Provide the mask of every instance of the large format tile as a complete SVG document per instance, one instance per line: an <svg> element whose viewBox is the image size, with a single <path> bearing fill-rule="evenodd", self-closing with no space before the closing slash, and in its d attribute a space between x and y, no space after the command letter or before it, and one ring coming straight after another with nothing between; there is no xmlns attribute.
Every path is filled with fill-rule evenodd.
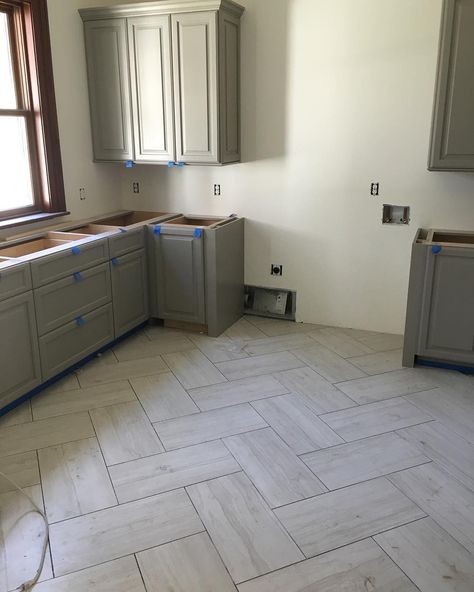
<svg viewBox="0 0 474 592"><path fill-rule="evenodd" d="M445 530L474 555L474 493L450 475L442 470L434 463L421 466L390 475L389 479L432 518Z"/></svg>
<svg viewBox="0 0 474 592"><path fill-rule="evenodd" d="M163 356L167 364L184 387L186 389L201 387L226 382L225 378L200 350L195 350L197 349L179 353L165 355Z"/></svg>
<svg viewBox="0 0 474 592"><path fill-rule="evenodd" d="M149 376L169 371L168 367L159 355L154 357L146 358L124 362L111 363L100 358L91 362L77 372L80 384L84 388L97 385L103 383L115 382L141 376Z"/></svg>
<svg viewBox="0 0 474 592"><path fill-rule="evenodd" d="M150 421L155 422L174 418L199 412L198 408L173 374L171 372L158 375L131 379L130 382L144 409Z"/></svg>
<svg viewBox="0 0 474 592"><path fill-rule="evenodd" d="M277 507L320 494L326 491L322 484L287 445L269 428L227 438L224 442L250 479L260 492L271 508Z"/></svg>
<svg viewBox="0 0 474 592"><path fill-rule="evenodd" d="M39 584L34 588L34 592L146 592L137 564L133 556L129 556L89 568Z"/></svg>
<svg viewBox="0 0 474 592"><path fill-rule="evenodd" d="M146 586L148 592L236 592L235 587L213 545L207 533L202 533L152 549L139 553L137 557Z"/></svg>
<svg viewBox="0 0 474 592"><path fill-rule="evenodd" d="M4 474L20 487L29 487L40 483L40 476L36 451L31 451L23 453L0 458L0 473ZM2 493L14 490L16 488L6 479L0 474L0 493Z"/></svg>
<svg viewBox="0 0 474 592"><path fill-rule="evenodd" d="M243 342L235 341L224 335L217 338L213 338L206 335L191 335L190 339L198 349L202 351L210 361L214 363L245 358L249 355L243 350Z"/></svg>
<svg viewBox="0 0 474 592"><path fill-rule="evenodd" d="M199 414L183 417L154 424L157 432L166 449L171 450L222 438L228 436L267 427L266 423L248 403L236 406L204 412Z"/></svg>
<svg viewBox="0 0 474 592"><path fill-rule="evenodd" d="M472 592L474 585L474 563L473 556L430 518L427 518L375 536L375 540L393 560L410 578L422 592Z"/></svg>
<svg viewBox="0 0 474 592"><path fill-rule="evenodd" d="M253 402L252 405L258 412L296 454L302 454L343 443L342 439L334 432L296 395L286 395Z"/></svg>
<svg viewBox="0 0 474 592"><path fill-rule="evenodd" d="M323 377L332 383L364 377L365 373L337 354L323 346L319 344L315 343L315 345L306 349L297 350L294 352L297 357Z"/></svg>
<svg viewBox="0 0 474 592"><path fill-rule="evenodd" d="M384 478L355 485L283 507L275 510L277 516L307 557L320 554L415 520L426 516L415 504Z"/></svg>
<svg viewBox="0 0 474 592"><path fill-rule="evenodd" d="M303 555L264 503L247 477L242 472L189 487L188 492L234 581L238 583L264 574L303 559Z"/></svg>
<svg viewBox="0 0 474 592"><path fill-rule="evenodd" d="M361 406L342 411L330 413L322 416L323 420L338 434L347 441L352 441L375 435L426 422L431 421L433 418L402 398L395 398Z"/></svg>
<svg viewBox="0 0 474 592"><path fill-rule="evenodd" d="M122 503L153 495L240 471L240 467L229 451L220 440L202 444L117 465L110 467L109 471L118 499Z"/></svg>
<svg viewBox="0 0 474 592"><path fill-rule="evenodd" d="M177 490L83 516L52 525L50 529L51 547L56 576L66 574L166 543L202 531L202 524L184 490Z"/></svg>
<svg viewBox="0 0 474 592"><path fill-rule="evenodd" d="M52 418L33 422L0 429L0 457L34 450L91 437L95 435L88 413L78 413L56 418Z"/></svg>
<svg viewBox="0 0 474 592"><path fill-rule="evenodd" d="M131 337L114 347L113 351L119 362L122 362L144 358L150 358L164 354L173 353L194 349L194 344L185 336L180 334L170 335L165 339L158 339L152 340L148 339L147 335L143 332Z"/></svg>
<svg viewBox="0 0 474 592"><path fill-rule="evenodd" d="M92 438L48 448L39 451L39 459L46 512L50 523L59 521L116 505L117 502L103 458L96 439Z"/></svg>
<svg viewBox="0 0 474 592"><path fill-rule="evenodd" d="M317 414L321 414L344 409L356 406L355 402L312 369L306 367L301 368L278 373L273 376L290 391L298 395L304 402L309 407Z"/></svg>
<svg viewBox="0 0 474 592"><path fill-rule="evenodd" d="M344 358L348 358L369 353L374 353L374 350L346 334L343 329L331 328L324 328L310 333L310 336L319 343L340 356Z"/></svg>
<svg viewBox="0 0 474 592"><path fill-rule="evenodd" d="M125 402L136 401L136 397L128 381L121 381L112 383L100 385L93 387L76 390L50 392L49 389L32 400L33 415L35 420L89 410Z"/></svg>
<svg viewBox="0 0 474 592"><path fill-rule="evenodd" d="M341 488L425 463L431 462L417 447L405 441L394 433L390 433L365 439L304 455L302 459L330 490Z"/></svg>
<svg viewBox="0 0 474 592"><path fill-rule="evenodd" d="M280 371L302 367L304 364L290 352L281 352L274 354L269 354L216 364L219 369L228 380L235 380L268 374Z"/></svg>
<svg viewBox="0 0 474 592"><path fill-rule="evenodd" d="M263 317L255 317L249 315L246 320L255 325L267 336L272 337L300 333L308 333L326 327L321 325L267 318Z"/></svg>
<svg viewBox="0 0 474 592"><path fill-rule="evenodd" d="M351 363L358 367L367 374L371 375L375 375L402 369L402 350L392 350L394 351L382 352L354 357L350 359Z"/></svg>
<svg viewBox="0 0 474 592"><path fill-rule="evenodd" d="M271 376L258 376L206 387L190 390L190 394L193 399L201 410L205 411L243 403L287 393L287 389Z"/></svg>
<svg viewBox="0 0 474 592"><path fill-rule="evenodd" d="M308 347L310 347L315 344L312 339L303 333L297 333L274 337L267 337L262 339L258 339L247 342L244 347L244 351L248 354L254 356L275 353Z"/></svg>
<svg viewBox="0 0 474 592"><path fill-rule="evenodd" d="M132 402L93 410L91 416L107 465L111 465L141 458L162 452L163 448L149 420L138 402Z"/></svg>
<svg viewBox="0 0 474 592"><path fill-rule="evenodd" d="M387 334L378 332L366 331L350 329L346 329L345 332L353 338L369 347L376 352L383 352L403 348L404 336L397 334Z"/></svg>
<svg viewBox="0 0 474 592"><path fill-rule="evenodd" d="M28 400L12 410L0 417L0 429L2 429L13 426L30 422L32 421L31 402Z"/></svg>
<svg viewBox="0 0 474 592"><path fill-rule="evenodd" d="M383 374L341 383L336 386L359 404L365 404L428 390L433 389L436 385L427 379L425 374L420 372L416 369L404 369Z"/></svg>
<svg viewBox="0 0 474 592"><path fill-rule="evenodd" d="M446 471L461 482L467 487L474 491L474 444L459 436L451 430L438 421L405 429L398 432L403 439L418 446L420 450L433 460Z"/></svg>
<svg viewBox="0 0 474 592"><path fill-rule="evenodd" d="M417 592L415 587L403 573L371 539L367 539L330 552L315 558L310 559L242 584L238 588L240 592Z"/></svg>
<svg viewBox="0 0 474 592"><path fill-rule="evenodd" d="M247 319L243 318L232 325L229 329L226 330L225 335L233 340L244 341L266 337L265 333L260 330L252 323L250 323Z"/></svg>

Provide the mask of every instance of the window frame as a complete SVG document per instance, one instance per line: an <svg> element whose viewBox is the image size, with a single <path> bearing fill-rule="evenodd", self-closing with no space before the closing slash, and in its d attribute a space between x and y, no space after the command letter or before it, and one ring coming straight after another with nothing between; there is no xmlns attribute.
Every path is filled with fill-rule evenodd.
<svg viewBox="0 0 474 592"><path fill-rule="evenodd" d="M47 0L0 0L0 11L7 14L8 21L14 80L17 94L17 109L0 109L0 117L8 116L23 117L25 121L29 151L32 186L34 203L29 206L0 212L0 227L16 224L21 218L21 223L33 222L40 218L66 213L66 204L60 148L59 132L54 88L52 60L47 9Z"/></svg>

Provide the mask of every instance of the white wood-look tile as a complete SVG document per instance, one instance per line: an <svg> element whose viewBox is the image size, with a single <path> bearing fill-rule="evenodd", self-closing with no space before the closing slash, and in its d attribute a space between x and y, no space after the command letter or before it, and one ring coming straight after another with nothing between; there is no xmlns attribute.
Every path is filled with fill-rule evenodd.
<svg viewBox="0 0 474 592"><path fill-rule="evenodd" d="M95 434L88 413L79 413L56 418L52 418L0 429L0 457L11 455L43 448L72 441L93 437Z"/></svg>
<svg viewBox="0 0 474 592"><path fill-rule="evenodd" d="M249 355L243 350L244 341L233 340L224 335L217 338L213 338L205 335L194 335L189 338L194 344L210 361L214 363L245 358Z"/></svg>
<svg viewBox="0 0 474 592"><path fill-rule="evenodd" d="M132 402L91 410L91 416L98 439L107 464L112 465L160 453L164 450L149 420L138 402Z"/></svg>
<svg viewBox="0 0 474 592"><path fill-rule="evenodd" d="M227 438L223 441L271 508L280 506L321 494L327 490L308 468L271 428L269 428Z"/></svg>
<svg viewBox="0 0 474 592"><path fill-rule="evenodd" d="M252 405L267 422L291 448L298 455L343 443L342 439L334 432L296 395L286 395L253 402Z"/></svg>
<svg viewBox="0 0 474 592"><path fill-rule="evenodd" d="M205 411L224 407L257 400L287 393L288 391L281 383L270 375L261 376L242 379L217 385L190 390L190 394L193 399L201 410Z"/></svg>
<svg viewBox="0 0 474 592"><path fill-rule="evenodd" d="M136 401L136 397L128 381L118 381L120 382L109 383L78 390L58 391L49 392L49 389L32 400L33 415L35 420L41 419L74 413L126 402Z"/></svg>
<svg viewBox="0 0 474 592"><path fill-rule="evenodd" d="M259 317L252 317L248 320L257 326L266 336L270 337L301 333L308 333L326 327L323 325L305 323Z"/></svg>
<svg viewBox="0 0 474 592"><path fill-rule="evenodd" d="M0 473L2 473L14 481L20 488L29 487L40 483L40 476L36 451L33 451L0 458ZM0 474L0 493L16 490L15 487Z"/></svg>
<svg viewBox="0 0 474 592"><path fill-rule="evenodd" d="M44 540L47 535L43 518L35 511L35 507L28 498L17 490L0 494L0 585L4 586L2 591L13 590L25 582L31 580L35 575L40 563ZM40 509L44 509L40 485L24 488L26 495L30 497ZM40 577L40 581L53 577L50 554L48 549L43 569Z"/></svg>
<svg viewBox="0 0 474 592"><path fill-rule="evenodd" d="M144 332L149 340L158 340L177 339L180 337L188 337L189 339L190 334L183 330L169 327L165 327L162 325L157 325L149 324L144 328Z"/></svg>
<svg viewBox="0 0 474 592"><path fill-rule="evenodd" d="M304 365L293 353L287 352L274 353L251 357L244 359L215 364L228 380L235 380L274 373L280 371L302 367Z"/></svg>
<svg viewBox="0 0 474 592"><path fill-rule="evenodd" d="M364 377L366 374L354 366L351 362L346 360L334 352L315 342L315 345L309 348L294 351L294 354L307 365L318 373L332 383Z"/></svg>
<svg viewBox="0 0 474 592"><path fill-rule="evenodd" d="M302 456L302 459L330 490L341 488L425 463L430 462L430 458L426 456L415 446L405 441L394 433L390 433L379 436L375 436L351 443L312 453Z"/></svg>
<svg viewBox="0 0 474 592"><path fill-rule="evenodd" d="M194 445L245 432L268 427L266 423L248 403L235 406L205 412L198 414L166 421L154 424L156 430L166 449L171 450Z"/></svg>
<svg viewBox="0 0 474 592"><path fill-rule="evenodd" d="M393 398L388 400L382 401L331 413L321 416L324 421L339 435L348 442L391 431L433 420L431 416L402 398Z"/></svg>
<svg viewBox="0 0 474 592"><path fill-rule="evenodd" d="M240 466L226 447L219 439L215 441L160 454L110 467L109 471L119 502L123 503L190 485L236 472L242 471Z"/></svg>
<svg viewBox="0 0 474 592"><path fill-rule="evenodd" d="M202 533L152 549L139 553L137 558L148 592L236 592L236 589L212 543L207 533Z"/></svg>
<svg viewBox="0 0 474 592"><path fill-rule="evenodd" d="M315 558L310 559L242 584L238 588L239 592L417 592L416 588L404 574L371 539L367 539L330 552Z"/></svg>
<svg viewBox="0 0 474 592"><path fill-rule="evenodd" d="M135 558L133 556L129 556L89 568L39 584L34 588L34 592L146 592Z"/></svg>
<svg viewBox="0 0 474 592"><path fill-rule="evenodd" d="M236 340L243 341L255 339L262 338L266 337L266 335L252 323L247 320L242 318L233 325L228 329L226 330L225 335L230 338Z"/></svg>
<svg viewBox="0 0 474 592"><path fill-rule="evenodd" d="M44 392L53 393L62 393L70 391L78 390L80 387L79 382L75 373L71 373L66 376L53 384Z"/></svg>
<svg viewBox="0 0 474 592"><path fill-rule="evenodd" d="M303 333L295 333L282 336L270 337L250 341L245 344L244 349L247 354L254 356L269 354L307 347L311 347L314 343L310 337Z"/></svg>
<svg viewBox="0 0 474 592"><path fill-rule="evenodd" d="M306 367L279 373L274 375L289 391L298 395L304 402L309 407L317 414L321 414L344 409L356 406L355 402L312 369Z"/></svg>
<svg viewBox="0 0 474 592"><path fill-rule="evenodd" d="M393 350L391 351L374 353L350 358L350 362L359 368L368 375L375 375L402 369L402 350Z"/></svg>
<svg viewBox="0 0 474 592"><path fill-rule="evenodd" d="M376 351L381 352L403 348L403 335L395 334L389 334L369 331L365 331L350 329L345 329L345 332L350 336Z"/></svg>
<svg viewBox="0 0 474 592"><path fill-rule="evenodd" d="M418 519L426 515L415 504L384 478L355 485L292 504L275 510L276 515L307 557L314 556Z"/></svg>
<svg viewBox="0 0 474 592"><path fill-rule="evenodd" d="M0 429L31 422L32 420L31 404L29 400L24 403L0 417Z"/></svg>
<svg viewBox="0 0 474 592"><path fill-rule="evenodd" d="M325 347L344 358L348 358L356 356L363 355L370 353L374 353L374 350L346 334L343 330L335 328L326 328L324 329L320 329L309 334L312 338Z"/></svg>
<svg viewBox="0 0 474 592"><path fill-rule="evenodd" d="M445 470L474 492L474 444L461 437L438 421L400 430L399 435L407 441L419 447L420 450Z"/></svg>
<svg viewBox="0 0 474 592"><path fill-rule="evenodd" d="M474 493L439 467L434 462L423 466L410 469L392 475L388 478L402 491L429 515L445 530L474 555Z"/></svg>
<svg viewBox="0 0 474 592"><path fill-rule="evenodd" d="M264 574L303 559L303 555L273 515L247 477L242 472L234 475L228 476L191 486L187 490L234 582L238 583Z"/></svg>
<svg viewBox="0 0 474 592"><path fill-rule="evenodd" d="M186 389L202 387L226 382L226 379L201 351L195 349L189 351L164 355L163 357L169 367L184 387Z"/></svg>
<svg viewBox="0 0 474 592"><path fill-rule="evenodd" d="M472 555L445 531L429 518L427 518L375 536L375 540L401 569L405 572L416 585L421 592L472 592L474 585L474 559Z"/></svg>
<svg viewBox="0 0 474 592"><path fill-rule="evenodd" d="M165 339L156 339L152 340L148 339L147 334L143 332L129 338L114 347L113 351L119 362L123 362L145 358L152 358L163 354L179 352L194 349L195 345L184 335L177 334L175 335L170 335Z"/></svg>
<svg viewBox="0 0 474 592"><path fill-rule="evenodd" d="M146 358L124 362L111 363L100 358L91 362L86 366L77 372L78 379L83 388L100 384L121 381L136 377L149 376L169 371L168 367L160 356L154 356L156 357Z"/></svg>
<svg viewBox="0 0 474 592"><path fill-rule="evenodd" d="M337 384L338 388L359 404L363 404L370 403L433 389L437 386L427 379L425 374L419 372L418 369L404 369Z"/></svg>
<svg viewBox="0 0 474 592"><path fill-rule="evenodd" d="M184 490L178 490L115 507L54 524L50 529L51 548L56 576L60 576L144 550L202 531L204 527Z"/></svg>
<svg viewBox="0 0 474 592"><path fill-rule="evenodd" d="M116 505L117 502L104 461L96 437L47 448L38 451L43 491L47 516L50 523L56 522Z"/></svg>
<svg viewBox="0 0 474 592"><path fill-rule="evenodd" d="M131 379L130 382L144 409L150 421L156 422L200 412L198 408L180 383L171 372L158 375L148 377L136 378Z"/></svg>

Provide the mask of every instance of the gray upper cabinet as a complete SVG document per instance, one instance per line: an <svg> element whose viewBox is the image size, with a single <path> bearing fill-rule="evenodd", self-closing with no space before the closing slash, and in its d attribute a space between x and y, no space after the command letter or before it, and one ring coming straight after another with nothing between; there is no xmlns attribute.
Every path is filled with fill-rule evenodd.
<svg viewBox="0 0 474 592"><path fill-rule="evenodd" d="M474 56L474 0L444 0L437 82L436 86L429 166L430 170L462 170L467 171L474 170L474 78L473 74Z"/></svg>
<svg viewBox="0 0 474 592"><path fill-rule="evenodd" d="M92 126L95 160L132 160L145 163L225 164L240 161L240 18L244 9L230 0L161 0L134 4L79 10L85 24Z"/></svg>
<svg viewBox="0 0 474 592"><path fill-rule="evenodd" d="M97 161L105 161L128 160L133 158L130 100L130 87L127 51L127 25L125 19L109 19L85 23L85 32L90 102L94 157Z"/></svg>

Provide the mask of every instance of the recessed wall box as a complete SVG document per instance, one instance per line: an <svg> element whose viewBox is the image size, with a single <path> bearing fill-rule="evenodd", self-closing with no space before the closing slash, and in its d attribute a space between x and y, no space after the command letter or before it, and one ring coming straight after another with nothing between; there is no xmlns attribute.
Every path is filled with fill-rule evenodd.
<svg viewBox="0 0 474 592"><path fill-rule="evenodd" d="M408 206L389 205L385 204L383 207L383 213L382 220L383 224L397 224L408 225L410 221L410 207Z"/></svg>

